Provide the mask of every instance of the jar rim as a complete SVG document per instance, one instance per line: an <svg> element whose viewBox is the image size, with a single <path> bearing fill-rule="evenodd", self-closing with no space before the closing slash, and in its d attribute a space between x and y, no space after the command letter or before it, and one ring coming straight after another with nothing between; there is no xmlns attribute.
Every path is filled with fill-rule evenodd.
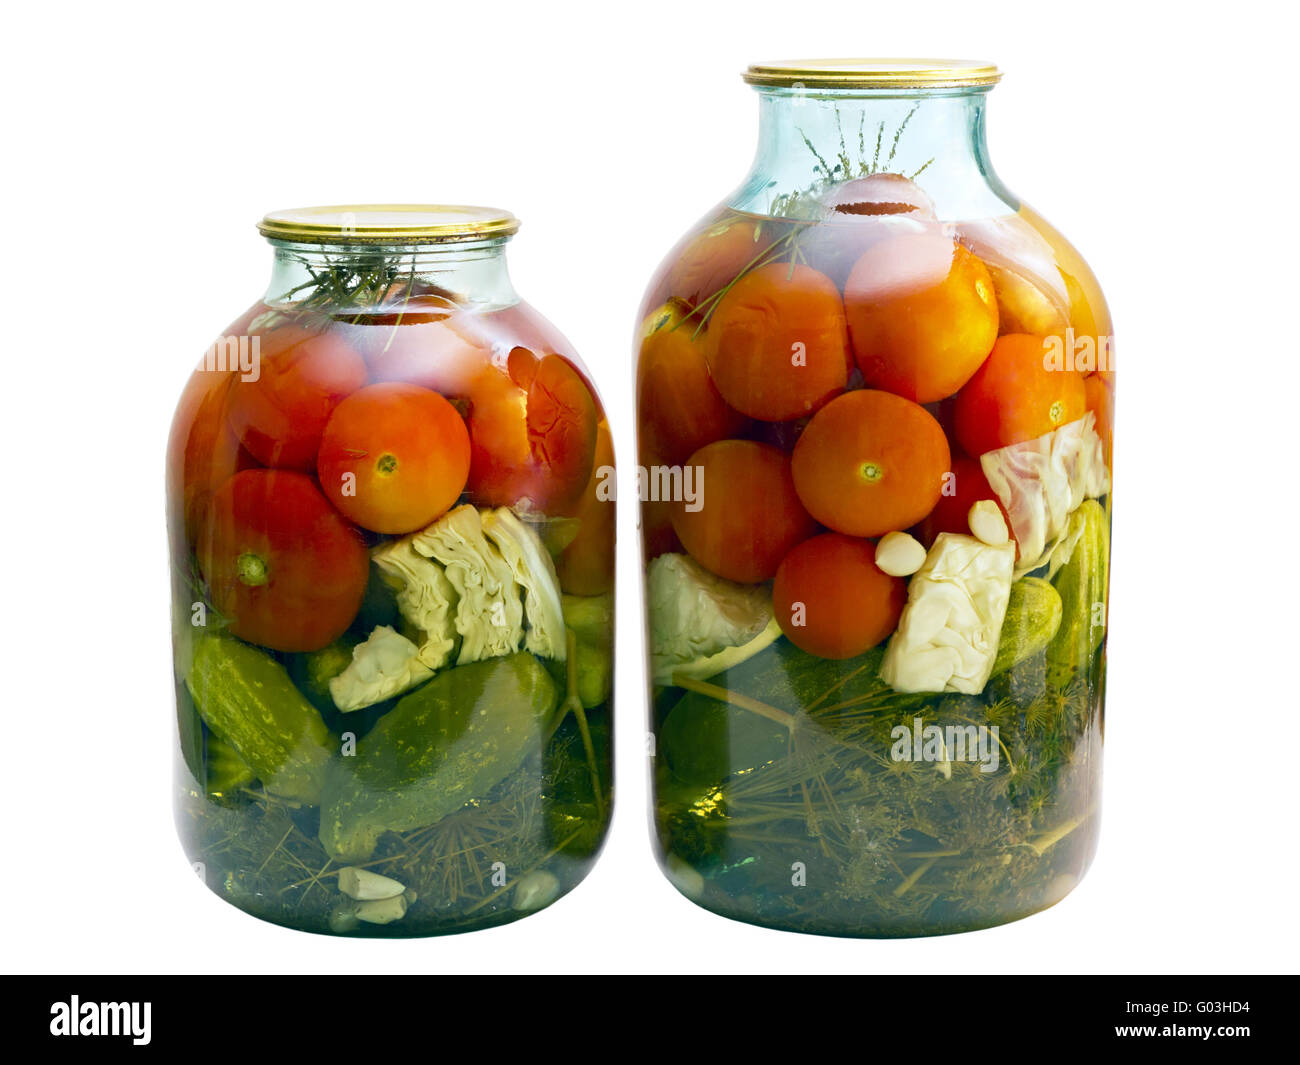
<svg viewBox="0 0 1300 1065"><path fill-rule="evenodd" d="M468 205L426 204L353 204L293 208L268 212L258 224L259 233L270 239L312 244L434 244L472 242L512 236L519 230L520 220L509 212L498 208Z"/></svg>
<svg viewBox="0 0 1300 1065"><path fill-rule="evenodd" d="M767 87L802 88L915 89L993 86L1003 76L995 64L981 60L918 58L834 58L771 61L751 64L742 76L748 84Z"/></svg>

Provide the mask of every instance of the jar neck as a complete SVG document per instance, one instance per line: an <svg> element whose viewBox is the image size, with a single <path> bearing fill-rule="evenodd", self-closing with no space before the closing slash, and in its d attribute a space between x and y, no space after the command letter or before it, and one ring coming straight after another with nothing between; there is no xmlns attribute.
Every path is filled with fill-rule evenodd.
<svg viewBox="0 0 1300 1065"><path fill-rule="evenodd" d="M987 87L913 91L902 95L896 90L819 90L761 87L758 149L749 175L728 203L732 208L759 213L785 213L791 197L874 172L891 172L915 179L934 200L940 219L957 220L1015 211L1019 205L993 172L984 131Z"/></svg>
<svg viewBox="0 0 1300 1065"><path fill-rule="evenodd" d="M505 253L506 239L448 244L412 245L307 244L273 240L273 266L264 301L268 304L294 303L309 298L361 308L378 307L392 302L406 292L420 293L434 291L481 309L509 306L519 302L509 275Z"/></svg>

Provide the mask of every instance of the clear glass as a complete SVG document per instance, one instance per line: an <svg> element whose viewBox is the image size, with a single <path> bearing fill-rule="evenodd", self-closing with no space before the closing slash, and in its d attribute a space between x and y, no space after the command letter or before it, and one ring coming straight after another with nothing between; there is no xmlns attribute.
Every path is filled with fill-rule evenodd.
<svg viewBox="0 0 1300 1065"><path fill-rule="evenodd" d="M1096 846L1100 795L1114 378L1110 316L1093 274L1064 238L1009 192L993 172L983 135L988 88L901 91L760 89L760 144L745 182L671 250L646 291L637 343L638 430L657 838L666 875L697 904L734 919L819 934L885 937L951 933L1015 920L1060 901L1084 874Z"/></svg>
<svg viewBox="0 0 1300 1065"><path fill-rule="evenodd" d="M257 917L312 932L378 936L430 936L505 923L548 905L579 882L598 855L610 813L614 548L613 455L609 426L587 371L564 337L513 292L501 239L448 245L328 246L276 242L269 290L203 356L179 402L166 456L177 714L177 824L186 851L208 888Z"/></svg>

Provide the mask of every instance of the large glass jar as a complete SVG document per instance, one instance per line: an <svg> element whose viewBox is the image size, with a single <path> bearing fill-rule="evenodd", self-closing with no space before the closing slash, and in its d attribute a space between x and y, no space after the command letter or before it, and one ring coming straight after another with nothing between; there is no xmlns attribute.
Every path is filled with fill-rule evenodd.
<svg viewBox="0 0 1300 1065"><path fill-rule="evenodd" d="M762 111L758 150L749 176L672 250L648 289L638 339L638 418L657 834L666 872L682 892L709 910L740 920L813 933L880 937L951 933L1018 919L1060 901L1086 871L1098 838L1114 381L1109 314L1092 273L1068 242L1008 190L994 173L985 147L985 105L997 68L967 61L862 61L782 62L748 69Z"/></svg>
<svg viewBox="0 0 1300 1065"><path fill-rule="evenodd" d="M478 207L400 206L310 208L267 215L260 227L275 257L268 291L204 355L181 397L169 441L167 476L178 736L178 828L186 850L207 887L253 915L295 928L352 935L431 936L507 922L547 905L582 879L600 847L610 811L614 546L613 459L609 427L587 372L562 335L514 294L503 251L518 222L508 213Z"/></svg>

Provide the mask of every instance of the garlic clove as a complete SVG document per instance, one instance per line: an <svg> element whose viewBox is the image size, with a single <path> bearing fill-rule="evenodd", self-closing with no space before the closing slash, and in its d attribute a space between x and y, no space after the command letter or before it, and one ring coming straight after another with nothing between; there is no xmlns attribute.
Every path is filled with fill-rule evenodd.
<svg viewBox="0 0 1300 1065"><path fill-rule="evenodd" d="M538 910L552 903L559 894L559 881L552 873L542 870L536 870L521 878L516 886L513 898L513 907L516 911L527 912Z"/></svg>
<svg viewBox="0 0 1300 1065"><path fill-rule="evenodd" d="M373 924L384 925L400 919L405 916L408 906L406 898L402 895L389 898L362 902L356 906L355 915L361 921Z"/></svg>
<svg viewBox="0 0 1300 1065"><path fill-rule="evenodd" d="M927 552L923 545L908 533L895 531L885 534L877 544L875 556L876 567L890 576L900 577L909 576L919 570L926 560Z"/></svg>
<svg viewBox="0 0 1300 1065"><path fill-rule="evenodd" d="M991 500L985 499L974 502L968 513L968 525L973 535L985 544L996 547L1008 542L1009 534L1006 522L997 504Z"/></svg>
<svg viewBox="0 0 1300 1065"><path fill-rule="evenodd" d="M338 871L338 889L345 895L360 901L385 900L402 895L405 889L404 885L393 879L366 869L355 867L346 867Z"/></svg>

